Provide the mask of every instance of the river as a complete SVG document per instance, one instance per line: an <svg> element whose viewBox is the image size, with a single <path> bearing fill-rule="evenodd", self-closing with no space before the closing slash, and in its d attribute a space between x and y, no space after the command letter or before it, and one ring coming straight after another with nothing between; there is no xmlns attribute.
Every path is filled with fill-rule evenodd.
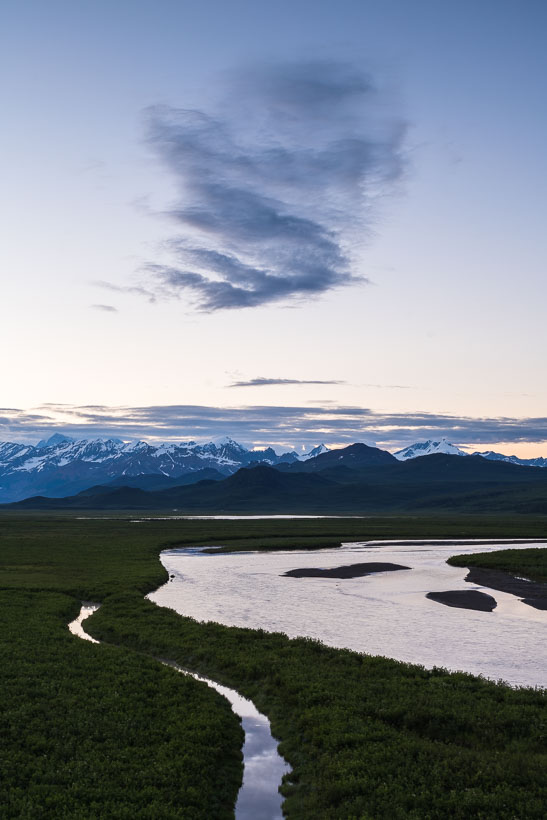
<svg viewBox="0 0 547 820"><path fill-rule="evenodd" d="M420 664L430 668L438 666L505 681L514 686L547 686L547 663L544 656L547 643L547 612L534 609L508 593L494 591L464 582L467 570L446 565L447 558L454 554L491 551L509 546L502 542L474 543L403 542L348 542L340 548L311 551L206 554L195 548L162 551L161 561L172 578L149 597L153 602L199 620L214 621L227 625L280 631L291 637L306 636L317 638L329 645ZM349 579L283 577L283 573L294 569L314 567L327 568L368 561L391 562L409 567L411 571L402 570ZM449 607L425 597L428 592L477 588L492 595L498 604L491 613ZM524 543L511 548L531 547Z"/></svg>

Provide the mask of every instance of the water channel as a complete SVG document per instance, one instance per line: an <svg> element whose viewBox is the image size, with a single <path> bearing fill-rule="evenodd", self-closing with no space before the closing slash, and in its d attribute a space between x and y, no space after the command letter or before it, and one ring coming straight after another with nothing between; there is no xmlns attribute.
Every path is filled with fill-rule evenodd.
<svg viewBox="0 0 547 820"><path fill-rule="evenodd" d="M235 811L236 820L281 820L282 816L281 806L282 798L278 791L283 775L289 771L289 766L277 752L277 741L272 737L268 718L259 712L251 701L242 697L234 690L217 683L207 678L188 671L173 663L165 663L182 673L189 675L214 689L229 701L233 710L241 719L245 735L244 745L242 750L244 770L243 782L239 791ZM68 625L69 630L78 637L96 643L100 643L83 629L83 621L99 608L99 604L83 601L79 616Z"/></svg>

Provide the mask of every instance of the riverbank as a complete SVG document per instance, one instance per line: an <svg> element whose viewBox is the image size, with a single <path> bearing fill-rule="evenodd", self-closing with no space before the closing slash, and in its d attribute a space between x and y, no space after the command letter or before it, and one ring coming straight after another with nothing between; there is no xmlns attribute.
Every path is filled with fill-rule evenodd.
<svg viewBox="0 0 547 820"><path fill-rule="evenodd" d="M547 610L547 550L515 550L508 549L494 553L480 553L472 556L466 555L453 556L449 560L450 565L468 567L469 571L465 580L472 583L511 594L521 599L525 604L540 610Z"/></svg>

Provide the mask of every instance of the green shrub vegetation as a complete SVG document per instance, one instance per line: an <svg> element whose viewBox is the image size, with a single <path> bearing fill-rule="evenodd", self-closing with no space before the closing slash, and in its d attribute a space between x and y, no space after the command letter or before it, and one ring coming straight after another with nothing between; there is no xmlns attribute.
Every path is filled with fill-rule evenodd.
<svg viewBox="0 0 547 820"><path fill-rule="evenodd" d="M137 523L119 516L107 519L3 514L0 519L0 677L2 684L0 767L0 813L1 817L106 818L230 818L241 775L241 727L226 702L210 689L159 664L154 658L165 657L238 689L267 714L293 771L283 787L286 815L295 820L370 818L543 818L547 796L546 697L543 691L511 688L465 674L452 674L329 648L311 640L195 622L146 601L143 595L167 579L157 554L166 545L200 543L237 547L300 546L324 539L324 543L387 537L535 537L544 532L545 520L522 520L501 532L500 519L329 519L321 521L153 521ZM102 608L86 622L86 630L107 643L97 646L72 637L65 626L77 613L82 599L102 601Z"/></svg>
<svg viewBox="0 0 547 820"><path fill-rule="evenodd" d="M274 733L283 740L280 750L293 766L294 774L283 787L287 816L296 818L457 817L543 817L547 798L545 733L547 729L546 694L529 689L516 690L463 674L451 674L327 647L308 639L289 640L284 635L198 623L132 595L112 596L89 621L89 631L108 642L124 644L142 652L169 657L238 689L271 718Z"/></svg>
<svg viewBox="0 0 547 820"><path fill-rule="evenodd" d="M475 553L471 555L460 555L451 557L447 562L452 565L463 567L476 567L499 570L517 574L536 581L547 582L547 549L537 548L525 549L507 549L486 553Z"/></svg>
<svg viewBox="0 0 547 820"><path fill-rule="evenodd" d="M79 602L63 594L2 590L0 594L0 674L2 701L0 713L0 770L1 774L0 811L1 817L132 818L230 818L241 776L241 756L239 752L242 731L227 702L208 687L133 652L95 645L74 638L65 625L78 614Z"/></svg>

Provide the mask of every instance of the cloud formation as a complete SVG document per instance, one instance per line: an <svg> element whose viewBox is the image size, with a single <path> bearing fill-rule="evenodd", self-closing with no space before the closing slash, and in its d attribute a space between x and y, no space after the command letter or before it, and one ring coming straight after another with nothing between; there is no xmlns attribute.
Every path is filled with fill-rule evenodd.
<svg viewBox="0 0 547 820"><path fill-rule="evenodd" d="M114 306L106 304L92 304L90 307L95 310L101 311L104 312L118 312L118 309Z"/></svg>
<svg viewBox="0 0 547 820"><path fill-rule="evenodd" d="M245 381L236 381L228 385L229 388L238 387L282 386L289 385L339 385L347 383L339 380L305 380L282 378L272 378L258 377Z"/></svg>
<svg viewBox="0 0 547 820"><path fill-rule="evenodd" d="M92 280L90 284L97 287L103 288L116 293L127 293L145 297L151 303L156 303L156 294L149 290L141 286L122 286L103 280Z"/></svg>
<svg viewBox="0 0 547 820"><path fill-rule="evenodd" d="M253 307L281 301L306 299L344 285L368 281L355 267L354 252L368 235L378 215L376 204L402 175L404 123L380 112L381 96L369 77L347 64L325 61L255 67L244 73L232 73L219 103L210 111L159 106L148 110L148 142L172 175L178 190L177 200L167 212L178 231L166 244L172 263L146 265L146 290L171 299L189 293L200 311Z"/></svg>
<svg viewBox="0 0 547 820"><path fill-rule="evenodd" d="M475 444L547 442L547 417L533 418L479 418L418 412L396 414L376 412L366 408L333 406L327 402L323 405L273 407L256 405L226 408L196 405L149 406L143 407L78 406L49 404L32 410L0 409L0 441L35 442L58 430L77 439L112 436L124 439L143 438L151 441L166 440L207 440L226 433L244 444L259 446L270 444L283 448L314 445L322 441L329 445L346 445L359 440L392 450L417 441L445 436L456 445L473 449Z"/></svg>

